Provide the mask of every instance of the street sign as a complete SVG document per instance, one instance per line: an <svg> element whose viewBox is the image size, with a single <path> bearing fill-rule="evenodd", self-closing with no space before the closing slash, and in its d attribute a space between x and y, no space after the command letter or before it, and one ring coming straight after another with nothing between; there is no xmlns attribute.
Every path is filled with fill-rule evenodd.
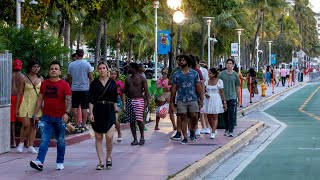
<svg viewBox="0 0 320 180"><path fill-rule="evenodd" d="M231 43L231 56L238 57L238 43Z"/></svg>
<svg viewBox="0 0 320 180"><path fill-rule="evenodd" d="M158 54L165 55L169 53L170 51L170 39L171 39L170 35L170 31L166 30L160 30L162 31L158 31Z"/></svg>
<svg viewBox="0 0 320 180"><path fill-rule="evenodd" d="M271 64L274 65L276 64L276 54L272 54L271 57Z"/></svg>

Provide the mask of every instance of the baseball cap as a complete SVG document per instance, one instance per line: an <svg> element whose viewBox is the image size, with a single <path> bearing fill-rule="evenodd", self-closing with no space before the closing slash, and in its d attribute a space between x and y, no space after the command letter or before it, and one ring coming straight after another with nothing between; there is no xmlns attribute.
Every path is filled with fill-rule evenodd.
<svg viewBox="0 0 320 180"><path fill-rule="evenodd" d="M13 61L13 69L16 70L21 70L22 69L22 65L23 65L22 61L18 59L17 59Z"/></svg>

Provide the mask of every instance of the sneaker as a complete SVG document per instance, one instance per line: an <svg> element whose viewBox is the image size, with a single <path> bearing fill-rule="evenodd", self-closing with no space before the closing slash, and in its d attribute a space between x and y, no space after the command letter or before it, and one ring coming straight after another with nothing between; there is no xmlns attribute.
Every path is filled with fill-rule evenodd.
<svg viewBox="0 0 320 180"><path fill-rule="evenodd" d="M225 130L224 135L224 136L228 136L229 135L229 131L227 130Z"/></svg>
<svg viewBox="0 0 320 180"><path fill-rule="evenodd" d="M42 171L43 169L43 165L40 161L36 160L37 161L30 161L30 166L35 169L39 171Z"/></svg>
<svg viewBox="0 0 320 180"><path fill-rule="evenodd" d="M30 153L37 154L38 153L33 146L29 146L28 151Z"/></svg>
<svg viewBox="0 0 320 180"><path fill-rule="evenodd" d="M210 134L211 133L209 128L206 128L205 131L206 131L205 134Z"/></svg>
<svg viewBox="0 0 320 180"><path fill-rule="evenodd" d="M197 137L196 139L196 136L194 132L191 132L190 137L191 142L192 141L196 141Z"/></svg>
<svg viewBox="0 0 320 180"><path fill-rule="evenodd" d="M181 142L181 144L187 144L188 142L187 138L184 138Z"/></svg>
<svg viewBox="0 0 320 180"><path fill-rule="evenodd" d="M206 129L203 129L199 132L202 134L206 134Z"/></svg>
<svg viewBox="0 0 320 180"><path fill-rule="evenodd" d="M201 134L199 129L196 129L195 134L196 136L200 136Z"/></svg>
<svg viewBox="0 0 320 180"><path fill-rule="evenodd" d="M63 170L64 168L64 167L63 163L57 163L56 165L56 169L59 170Z"/></svg>
<svg viewBox="0 0 320 180"><path fill-rule="evenodd" d="M18 147L17 148L17 152L18 152L22 153L24 148L24 143L19 143Z"/></svg>
<svg viewBox="0 0 320 180"><path fill-rule="evenodd" d="M176 135L170 138L171 140L180 141L181 141L182 137L181 139L181 134L176 133Z"/></svg>
<svg viewBox="0 0 320 180"><path fill-rule="evenodd" d="M228 137L234 137L233 131L232 133L231 131L228 135Z"/></svg>
<svg viewBox="0 0 320 180"><path fill-rule="evenodd" d="M218 135L218 131L216 129L214 133L217 135Z"/></svg>
<svg viewBox="0 0 320 180"><path fill-rule="evenodd" d="M211 133L210 135L210 139L215 139L215 133Z"/></svg>

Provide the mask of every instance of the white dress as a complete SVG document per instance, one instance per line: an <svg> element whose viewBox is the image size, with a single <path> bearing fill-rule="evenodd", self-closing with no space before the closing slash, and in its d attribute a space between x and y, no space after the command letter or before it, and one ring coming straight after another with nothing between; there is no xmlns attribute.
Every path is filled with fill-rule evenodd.
<svg viewBox="0 0 320 180"><path fill-rule="evenodd" d="M208 98L204 97L204 113L209 114L216 114L223 113L224 111L221 97L219 93L219 89L223 89L223 81L220 79L219 79L216 85L212 86L213 85L208 85L208 81L205 82L206 92L210 97Z"/></svg>

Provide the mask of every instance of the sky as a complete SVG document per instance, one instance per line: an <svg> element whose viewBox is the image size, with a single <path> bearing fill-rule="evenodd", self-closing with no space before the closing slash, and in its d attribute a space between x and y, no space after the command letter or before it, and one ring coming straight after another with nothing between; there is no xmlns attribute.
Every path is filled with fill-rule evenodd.
<svg viewBox="0 0 320 180"><path fill-rule="evenodd" d="M320 0L309 0L312 6L312 8L314 11L315 12L320 13Z"/></svg>

